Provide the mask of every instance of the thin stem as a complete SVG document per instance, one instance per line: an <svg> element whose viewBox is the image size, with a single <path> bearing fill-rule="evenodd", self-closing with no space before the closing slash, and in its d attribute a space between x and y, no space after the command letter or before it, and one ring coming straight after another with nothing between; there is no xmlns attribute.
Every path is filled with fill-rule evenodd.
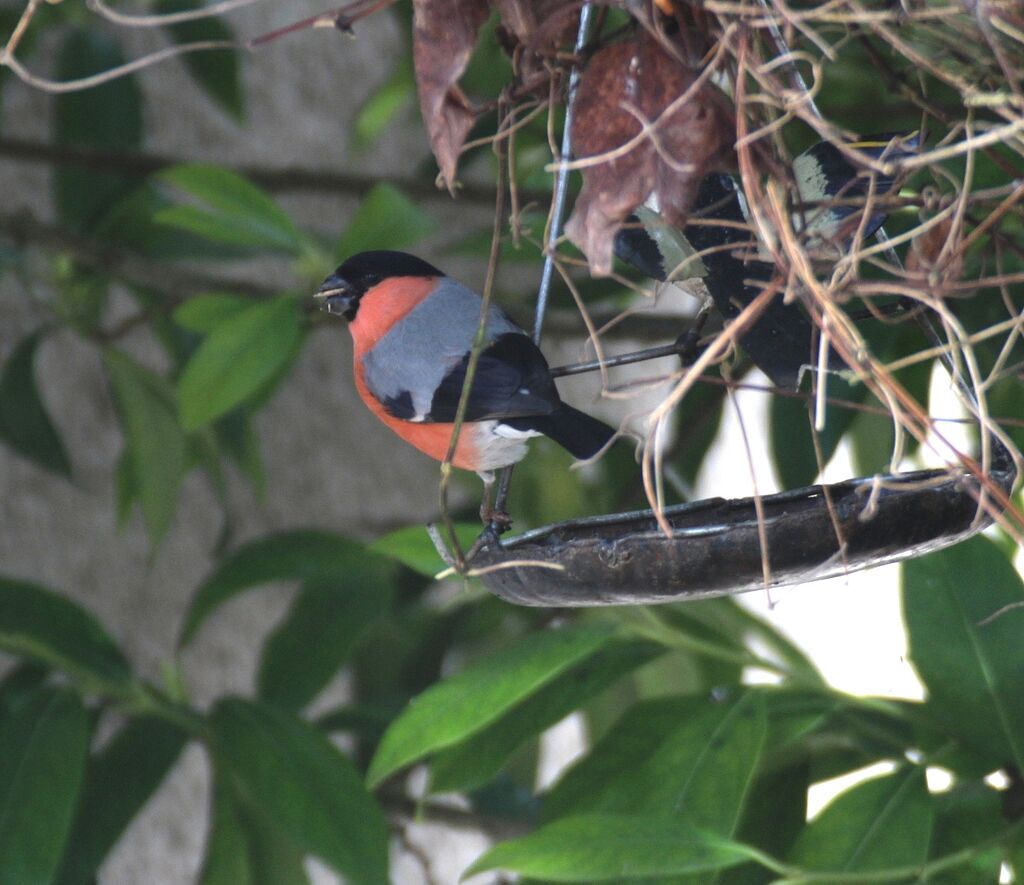
<svg viewBox="0 0 1024 885"><path fill-rule="evenodd" d="M478 323L455 416L451 438L441 469L439 491L441 514L451 548L454 552L454 568L458 574L466 573L466 557L459 543L447 499L453 459L455 455L459 437L463 427L479 358L486 344L487 326L493 284L500 255L501 233L505 220L505 153L508 143L503 139L495 139L493 148L497 156L497 176L493 227L491 245ZM490 494L489 483L485 489L485 494Z"/></svg>
<svg viewBox="0 0 1024 885"><path fill-rule="evenodd" d="M555 180L553 201L546 238L545 257L536 302L533 335L534 343L540 345L555 263L555 251L561 231L569 180L568 160L571 155L571 132L576 94L580 75L579 65L575 64L571 67L566 99L566 107L560 161ZM579 57L587 41L593 9L592 3L582 5L574 49L575 57ZM494 507L497 512L505 512L513 467L509 466L501 470Z"/></svg>
<svg viewBox="0 0 1024 885"><path fill-rule="evenodd" d="M186 705L173 701L154 687L144 683L140 683L136 692L125 698L122 706L126 711L141 715L153 715L172 723L196 738L205 738L208 733L208 727L202 715Z"/></svg>
<svg viewBox="0 0 1024 885"><path fill-rule="evenodd" d="M9 51L0 57L0 61L25 83L44 92L55 94L62 94L86 90L106 83L154 65L168 59L199 51L216 50L236 50L245 48L236 42L224 40L210 40L191 43L162 49L125 63L105 70L97 74L66 81L58 81L35 75L26 68Z"/></svg>
<svg viewBox="0 0 1024 885"><path fill-rule="evenodd" d="M226 0L198 9L159 14L143 14L135 15L122 13L110 7L102 0L87 0L86 6L98 16L118 25L128 27L142 27L165 26L204 19L217 16L245 6L253 5L261 0Z"/></svg>

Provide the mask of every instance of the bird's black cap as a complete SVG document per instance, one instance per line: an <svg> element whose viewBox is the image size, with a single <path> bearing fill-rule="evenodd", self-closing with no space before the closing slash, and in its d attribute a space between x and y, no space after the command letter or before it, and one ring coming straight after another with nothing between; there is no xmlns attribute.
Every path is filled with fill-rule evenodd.
<svg viewBox="0 0 1024 885"><path fill-rule="evenodd" d="M442 272L422 259L404 252L387 250L364 251L349 258L335 271L335 275L348 281L350 285L365 291L383 279L407 276L424 276L428 277L443 276Z"/></svg>
<svg viewBox="0 0 1024 885"><path fill-rule="evenodd" d="M388 278L410 276L433 277L443 276L442 272L427 262L407 253L389 250L375 250L359 253L349 258L326 279L316 294L316 298L323 299L323 308L329 312L339 314L350 320L354 319L359 300L369 289Z"/></svg>

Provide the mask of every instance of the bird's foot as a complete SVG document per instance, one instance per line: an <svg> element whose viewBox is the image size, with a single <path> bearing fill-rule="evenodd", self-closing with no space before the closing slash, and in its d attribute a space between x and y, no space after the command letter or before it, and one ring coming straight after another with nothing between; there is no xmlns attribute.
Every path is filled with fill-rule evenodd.
<svg viewBox="0 0 1024 885"><path fill-rule="evenodd" d="M495 537L500 537L500 535L510 530L513 522L509 514L501 510L494 509L488 502L481 506L480 513L481 519L486 527L488 532L493 533Z"/></svg>
<svg viewBox="0 0 1024 885"><path fill-rule="evenodd" d="M700 356L704 349L699 345L699 333L696 333L691 329L679 336L675 342L681 362L684 367L692 366Z"/></svg>
<svg viewBox="0 0 1024 885"><path fill-rule="evenodd" d="M499 490L496 500L494 493L496 482L495 474L491 472L478 472L484 483L484 492L480 507L480 516L487 534L497 541L503 533L507 532L512 527L512 521L507 512L496 504L504 504L504 497Z"/></svg>
<svg viewBox="0 0 1024 885"><path fill-rule="evenodd" d="M682 365L686 367L693 365L706 348L706 344L703 348L700 343L701 334L710 312L713 303L710 299L702 305L689 329L684 332L676 339L675 343Z"/></svg>

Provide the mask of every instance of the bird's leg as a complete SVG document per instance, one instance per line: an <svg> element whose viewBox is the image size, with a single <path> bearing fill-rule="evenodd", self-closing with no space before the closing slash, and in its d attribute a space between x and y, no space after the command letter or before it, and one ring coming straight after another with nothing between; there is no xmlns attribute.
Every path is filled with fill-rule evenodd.
<svg viewBox="0 0 1024 885"><path fill-rule="evenodd" d="M495 477L494 472L477 472L483 483L483 494L480 507L480 515L481 521L485 524L489 523L493 512L492 503L492 495L495 483Z"/></svg>
<svg viewBox="0 0 1024 885"><path fill-rule="evenodd" d="M675 341L675 345L683 367L691 366L698 359L704 348L700 347L700 337L714 302L709 299L703 303L695 317L691 327L680 335Z"/></svg>
<svg viewBox="0 0 1024 885"><path fill-rule="evenodd" d="M511 527L512 522L508 514L493 507L492 502L496 478L492 471L478 473L484 484L484 491L480 509L481 519L485 526L497 536L506 531Z"/></svg>

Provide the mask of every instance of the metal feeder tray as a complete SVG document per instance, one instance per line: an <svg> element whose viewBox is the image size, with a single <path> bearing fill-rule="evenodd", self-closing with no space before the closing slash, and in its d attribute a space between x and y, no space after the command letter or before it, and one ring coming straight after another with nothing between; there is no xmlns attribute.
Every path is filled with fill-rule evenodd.
<svg viewBox="0 0 1024 885"><path fill-rule="evenodd" d="M854 479L827 486L815 485L760 498L763 522L760 528L754 499L710 499L666 508L664 514L673 531L670 538L660 529L651 510L579 519L539 528L499 543L487 541L472 562L471 567L488 569L480 576L488 590L508 602L529 606L584 606L662 603L718 596L827 578L921 555L960 542L991 524L1001 507L970 471L926 470L903 474ZM1011 456L999 445L987 477L1008 495L1017 476ZM560 568L516 564L526 560L554 565ZM762 531L767 543L763 556L760 538Z"/></svg>

